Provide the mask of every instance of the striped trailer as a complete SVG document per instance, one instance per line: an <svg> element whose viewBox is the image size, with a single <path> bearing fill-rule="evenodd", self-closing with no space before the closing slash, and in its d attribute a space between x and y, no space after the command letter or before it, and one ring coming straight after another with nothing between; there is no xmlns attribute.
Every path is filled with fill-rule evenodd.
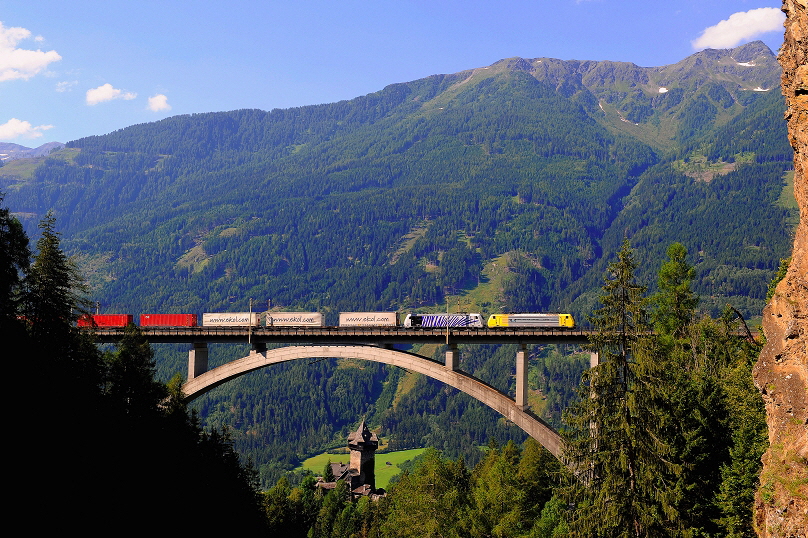
<svg viewBox="0 0 808 538"><path fill-rule="evenodd" d="M413 328L432 328L447 327L470 328L484 328L482 315L478 313L460 313L454 314L448 313L436 313L434 314L408 314L404 321L403 326Z"/></svg>
<svg viewBox="0 0 808 538"><path fill-rule="evenodd" d="M517 313L513 314L493 314L488 318L488 328L507 327L528 327L569 328L575 328L575 323L572 315L563 313Z"/></svg>

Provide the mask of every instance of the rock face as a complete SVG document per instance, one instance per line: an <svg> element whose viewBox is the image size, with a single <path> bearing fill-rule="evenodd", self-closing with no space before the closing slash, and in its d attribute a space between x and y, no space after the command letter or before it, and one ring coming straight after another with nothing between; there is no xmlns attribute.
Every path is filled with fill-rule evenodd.
<svg viewBox="0 0 808 538"><path fill-rule="evenodd" d="M791 262L787 274L777 287L775 295L764 310L763 323L766 342L754 370L755 384L762 393L766 407L770 447L763 457L761 484L756 497L755 522L758 535L764 537L808 537L808 0L784 0L782 9L787 15L784 45L778 58L783 69L782 89L786 98L789 139L795 151L795 193L800 209L801 218L795 237Z"/></svg>

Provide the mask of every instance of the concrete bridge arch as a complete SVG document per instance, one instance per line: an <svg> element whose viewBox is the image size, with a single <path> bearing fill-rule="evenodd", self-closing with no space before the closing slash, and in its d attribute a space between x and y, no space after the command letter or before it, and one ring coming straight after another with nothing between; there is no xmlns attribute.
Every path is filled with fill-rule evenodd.
<svg viewBox="0 0 808 538"><path fill-rule="evenodd" d="M527 410L526 405L519 405L507 395L478 379L456 369L456 348L447 352L447 365L408 352L369 345L295 345L257 352L253 351L247 356L230 362L190 378L182 387L188 401L226 382L251 371L291 360L325 358L340 358L366 360L388 364L423 374L462 391L493 409L511 421L544 446L557 458L562 459L563 442L559 434L548 425ZM525 401L521 396L517 394L517 399ZM451 361L449 357L451 353L455 354Z"/></svg>

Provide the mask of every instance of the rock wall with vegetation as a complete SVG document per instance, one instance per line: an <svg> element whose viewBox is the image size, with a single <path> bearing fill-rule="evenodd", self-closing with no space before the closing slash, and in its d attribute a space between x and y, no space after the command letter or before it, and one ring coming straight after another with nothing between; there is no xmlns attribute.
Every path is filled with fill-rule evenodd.
<svg viewBox="0 0 808 538"><path fill-rule="evenodd" d="M770 447L763 457L764 466L756 502L756 525L759 536L770 537L808 536L808 182L806 160L808 151L808 0L784 0L782 9L787 15L784 45L780 52L779 61L783 69L782 86L786 99L789 140L795 151L795 194L801 214L788 271L777 286L772 299L764 311L763 325L767 341L754 371L755 381L763 396L766 405Z"/></svg>

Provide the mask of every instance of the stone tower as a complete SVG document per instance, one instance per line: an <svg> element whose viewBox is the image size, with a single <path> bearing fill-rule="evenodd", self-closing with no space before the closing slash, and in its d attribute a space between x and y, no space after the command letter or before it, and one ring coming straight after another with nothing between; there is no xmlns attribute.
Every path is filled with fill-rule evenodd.
<svg viewBox="0 0 808 538"><path fill-rule="evenodd" d="M349 468L355 470L359 473L359 482L370 486L371 490L375 490L375 471L374 467L375 463L374 459L375 453L378 447L378 436L369 430L363 419L357 430L348 435L348 445L350 452L350 461Z"/></svg>

